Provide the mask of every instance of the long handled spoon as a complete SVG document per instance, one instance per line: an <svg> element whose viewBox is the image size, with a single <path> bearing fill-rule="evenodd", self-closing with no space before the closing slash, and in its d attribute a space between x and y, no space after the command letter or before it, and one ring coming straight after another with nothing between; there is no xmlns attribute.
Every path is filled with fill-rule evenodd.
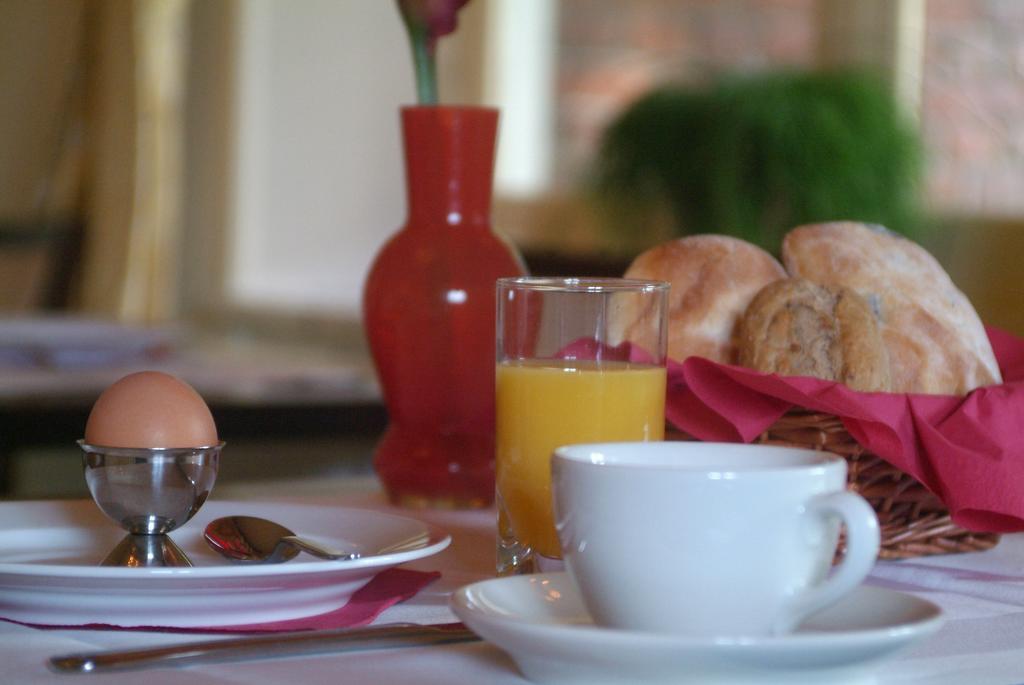
<svg viewBox="0 0 1024 685"><path fill-rule="evenodd" d="M300 537L287 528L272 521L252 516L230 516L213 520L205 527L204 536L209 545L219 553L235 563L250 564L278 563L290 560L303 551L323 559L340 560L354 560L360 557L359 552L345 552L327 548L311 540Z"/></svg>

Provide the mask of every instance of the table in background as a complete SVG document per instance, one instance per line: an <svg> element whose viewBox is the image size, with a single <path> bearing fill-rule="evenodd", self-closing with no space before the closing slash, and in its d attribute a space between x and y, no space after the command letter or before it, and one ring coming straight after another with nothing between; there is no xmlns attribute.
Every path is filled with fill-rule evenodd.
<svg viewBox="0 0 1024 685"><path fill-rule="evenodd" d="M194 386L210 405L221 438L231 443L279 439L297 440L349 436L375 438L385 429L387 417L368 357L356 354L345 355L321 349L215 336L177 328L150 329L61 317L0 320L0 495L10 495L11 469L13 456L35 448L65 447L74 453L74 442L82 437L89 411L102 390L128 372L154 368L180 377Z"/></svg>

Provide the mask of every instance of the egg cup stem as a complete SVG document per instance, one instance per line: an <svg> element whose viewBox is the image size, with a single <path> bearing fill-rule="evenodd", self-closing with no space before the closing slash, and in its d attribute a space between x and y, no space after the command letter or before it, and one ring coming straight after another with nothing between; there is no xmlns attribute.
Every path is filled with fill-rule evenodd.
<svg viewBox="0 0 1024 685"><path fill-rule="evenodd" d="M91 445L80 440L86 482L93 499L105 515L129 533L100 564L106 566L151 567L188 567L193 565L187 556L166 534L186 524L206 501L216 478L222 442L215 445L190 448L122 448Z"/></svg>
<svg viewBox="0 0 1024 685"><path fill-rule="evenodd" d="M101 563L101 566L140 567L192 567L193 564L184 551L168 536L164 534L144 535L128 534L107 556Z"/></svg>

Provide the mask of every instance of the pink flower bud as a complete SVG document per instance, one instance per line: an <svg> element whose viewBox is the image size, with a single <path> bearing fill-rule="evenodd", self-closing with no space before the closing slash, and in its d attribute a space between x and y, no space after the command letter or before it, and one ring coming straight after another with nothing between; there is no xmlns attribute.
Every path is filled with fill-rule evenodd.
<svg viewBox="0 0 1024 685"><path fill-rule="evenodd" d="M438 38L453 32L457 26L457 13L470 0L398 0L398 4L404 20L409 27L410 33L423 35L426 40L428 50L433 53Z"/></svg>

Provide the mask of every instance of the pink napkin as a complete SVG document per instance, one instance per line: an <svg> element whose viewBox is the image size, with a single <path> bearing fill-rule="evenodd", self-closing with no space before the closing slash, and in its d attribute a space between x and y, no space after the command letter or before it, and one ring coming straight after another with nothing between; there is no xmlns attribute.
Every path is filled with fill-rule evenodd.
<svg viewBox="0 0 1024 685"><path fill-rule="evenodd" d="M1007 532L1024 530L1024 340L990 327L988 333L1004 378L1004 384L977 389L964 397L948 396L856 392L838 383L803 377L781 377L692 357L681 363L669 362L666 417L675 427L703 441L751 442L793 406L836 415L859 444L915 478L943 501L957 524L976 531Z"/></svg>
<svg viewBox="0 0 1024 685"><path fill-rule="evenodd" d="M0 617L1 620L37 628L71 629L138 630L165 632L212 634L227 633L267 633L327 629L362 626L370 623L386 609L412 597L428 584L440 577L440 572L425 572L395 568L391 568L378 573L364 586L355 592L344 606L321 615L281 621L233 626L219 626L188 628L144 625L132 626L123 626L95 623L76 625L53 625L26 623Z"/></svg>

